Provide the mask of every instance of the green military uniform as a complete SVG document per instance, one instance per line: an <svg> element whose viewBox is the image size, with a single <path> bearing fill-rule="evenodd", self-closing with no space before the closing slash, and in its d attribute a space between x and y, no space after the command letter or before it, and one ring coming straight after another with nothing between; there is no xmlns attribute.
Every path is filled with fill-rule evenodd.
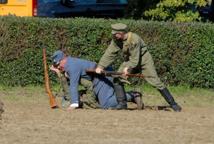
<svg viewBox="0 0 214 144"><path fill-rule="evenodd" d="M93 85L91 81L81 78L80 80L80 84L84 87L84 94L83 92L81 101L83 102L83 108L98 108L99 106L98 107L98 102L96 101L98 101L93 91Z"/></svg>
<svg viewBox="0 0 214 144"><path fill-rule="evenodd" d="M84 79L82 79L81 78L80 83L83 87L85 89L81 91L84 93L80 93L81 95L81 100L83 104L83 108L97 108L97 101L95 96L93 92L92 82L88 80ZM67 79L65 75L66 74L60 74L59 77L60 84L62 88L62 107L66 107L70 105L70 100L71 98L69 92L69 84Z"/></svg>
<svg viewBox="0 0 214 144"><path fill-rule="evenodd" d="M160 80L156 72L153 60L151 55L148 51L146 46L144 42L137 34L130 32L128 34L128 38L121 43L116 41L117 40L112 40L111 43L104 54L99 62L98 66L102 67L106 67L110 65L111 65L111 63L115 61L119 52L122 51L123 57L124 57L124 61L120 66L118 71L122 72L125 67L129 67L131 69L136 69L141 70L141 73L145 76L145 80L149 82L150 84L159 89L163 89L165 87L163 83Z"/></svg>
<svg viewBox="0 0 214 144"><path fill-rule="evenodd" d="M124 40L119 40L113 39L110 44L105 53L100 60L97 67L104 68L112 64L117 58L119 52L123 52L122 53L124 60L124 61L120 66L118 71L123 71L125 67L128 67L131 71L135 71L136 70L141 73L145 76L145 80L158 89L167 102L168 102L175 111L180 111L181 107L174 101L174 99L169 92L165 86L160 80L155 69L154 63L151 55L148 51L146 45L142 39L141 37L134 33L130 32L128 32L128 28L127 25L121 23L115 24L111 25L112 29L112 34L114 35L118 33L122 33L126 34L126 38L122 39Z"/></svg>

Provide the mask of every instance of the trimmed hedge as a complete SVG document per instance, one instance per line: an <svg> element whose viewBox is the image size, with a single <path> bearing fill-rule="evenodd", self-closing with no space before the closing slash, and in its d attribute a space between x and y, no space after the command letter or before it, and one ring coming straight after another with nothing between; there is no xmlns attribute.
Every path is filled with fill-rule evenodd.
<svg viewBox="0 0 214 144"><path fill-rule="evenodd" d="M98 62L108 45L111 39L111 33L110 24L118 22L122 22L128 24L131 30L139 34L147 44L149 50L153 56L157 70L161 78L165 83L173 85L183 84L187 84L191 86L210 88L214 87L214 24L194 23L176 23L154 22L127 20L116 20L94 19L79 18L69 19L30 18L6 17L0 17L0 77L2 85L10 85L14 86L19 85L23 86L28 85L39 85L43 83L42 47L46 47L48 56L50 63L50 57L55 50L61 48L66 48L72 56L80 57L86 59ZM50 73L51 79L55 80L54 75ZM119 62L116 62L116 67L118 66Z"/></svg>

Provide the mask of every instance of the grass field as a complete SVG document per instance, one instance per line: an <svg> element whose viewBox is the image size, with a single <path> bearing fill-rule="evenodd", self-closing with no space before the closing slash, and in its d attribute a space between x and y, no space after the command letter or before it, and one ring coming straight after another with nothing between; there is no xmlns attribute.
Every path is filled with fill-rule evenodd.
<svg viewBox="0 0 214 144"><path fill-rule="evenodd" d="M0 121L0 144L66 144L70 143L79 144L150 144L156 143L161 144L214 144L214 91L212 90L201 89L195 88L191 89L185 86L175 87L169 87L178 103L183 107L183 111L179 113L172 112L170 109L162 110L153 109L135 110L135 105L128 105L133 108L129 110L114 111L116 110L81 109L70 112L66 111L66 109L50 109L48 99L43 87L15 87L11 88L7 87L0 87L0 98L4 105L4 112ZM143 100L146 106L165 106L167 104L156 90L148 86L144 86L143 89L136 87L134 89L142 91L144 92ZM60 98L56 98L59 105L60 103ZM127 87L128 90L133 88ZM59 88L54 88L55 91Z"/></svg>

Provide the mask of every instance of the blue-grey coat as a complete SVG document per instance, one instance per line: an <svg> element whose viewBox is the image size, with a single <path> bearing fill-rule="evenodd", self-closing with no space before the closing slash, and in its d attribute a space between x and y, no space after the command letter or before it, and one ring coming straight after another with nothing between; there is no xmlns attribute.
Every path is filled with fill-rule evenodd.
<svg viewBox="0 0 214 144"><path fill-rule="evenodd" d="M90 61L72 57L68 56L70 57L67 57L67 61L64 67L65 71L68 75L70 79L70 84L69 89L71 97L71 102L74 103L79 103L79 98L78 87L80 82L80 78L83 78L92 81L93 85L93 90L96 96L97 97L101 108L106 109L113 107L116 107L117 103L118 105L116 98L111 78L109 78L99 75L94 75L94 76L86 74L86 69L95 69L96 65L96 63Z"/></svg>

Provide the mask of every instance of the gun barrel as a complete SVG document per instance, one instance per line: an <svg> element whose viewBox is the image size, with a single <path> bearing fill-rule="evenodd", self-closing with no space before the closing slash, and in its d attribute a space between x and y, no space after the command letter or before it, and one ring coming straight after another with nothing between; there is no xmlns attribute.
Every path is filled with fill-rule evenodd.
<svg viewBox="0 0 214 144"><path fill-rule="evenodd" d="M121 72L109 71L104 71L100 74L102 74L106 76L121 76L125 73ZM142 74L127 74L128 77L135 77L144 78L144 75ZM92 73L96 74L96 71L93 69L88 69L87 68L86 73Z"/></svg>

